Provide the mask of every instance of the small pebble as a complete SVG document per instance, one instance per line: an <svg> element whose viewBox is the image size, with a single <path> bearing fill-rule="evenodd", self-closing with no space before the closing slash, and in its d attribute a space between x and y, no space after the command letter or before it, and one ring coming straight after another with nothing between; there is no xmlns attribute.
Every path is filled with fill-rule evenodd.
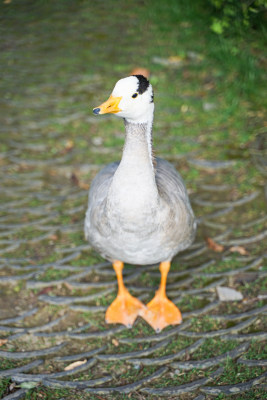
<svg viewBox="0 0 267 400"><path fill-rule="evenodd" d="M99 146L103 144L103 139L100 137L94 137L92 138L92 142L95 146Z"/></svg>
<svg viewBox="0 0 267 400"><path fill-rule="evenodd" d="M216 108L216 104L214 103L210 103L206 102L204 103L203 104L203 110L206 111L210 111Z"/></svg>
<svg viewBox="0 0 267 400"><path fill-rule="evenodd" d="M243 298L243 296L241 292L237 291L234 289L226 287L217 287L217 291L219 299L222 301L231 301L242 300Z"/></svg>

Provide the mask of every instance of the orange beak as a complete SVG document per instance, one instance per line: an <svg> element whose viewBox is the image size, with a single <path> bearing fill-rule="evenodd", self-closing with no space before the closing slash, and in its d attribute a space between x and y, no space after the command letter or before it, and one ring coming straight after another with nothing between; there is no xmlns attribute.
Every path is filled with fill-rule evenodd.
<svg viewBox="0 0 267 400"><path fill-rule="evenodd" d="M103 103L99 106L93 109L93 113L97 115L101 114L112 113L117 113L121 111L123 111L119 108L119 104L122 98L123 97L115 97L111 95L107 101Z"/></svg>

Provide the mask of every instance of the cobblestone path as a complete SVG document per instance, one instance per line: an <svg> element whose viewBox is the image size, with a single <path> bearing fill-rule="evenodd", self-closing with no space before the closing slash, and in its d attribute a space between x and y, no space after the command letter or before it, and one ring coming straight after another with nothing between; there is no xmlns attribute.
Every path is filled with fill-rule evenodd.
<svg viewBox="0 0 267 400"><path fill-rule="evenodd" d="M51 389L68 388L88 393L98 399L124 398L123 395L134 394L138 399L175 398L202 400L245 393L255 387L260 390L266 388L266 359L262 359L266 329L266 258L267 226L266 205L267 189L257 183L247 191L242 190L232 177L237 176L240 170L255 164L264 178L267 174L264 153L266 135L262 131L250 152L249 160L238 160L239 170L235 160L204 159L193 152L184 152L178 159L159 142L156 154L170 159L179 168L189 187L193 207L198 219L198 235L193 245L174 259L168 281L168 295L183 312L183 322L180 326L170 327L157 334L139 318L131 330L119 325L105 325L104 320L105 309L116 295L116 280L111 265L100 258L83 239L83 224L90 182L97 171L115 155L119 157L122 140L119 136L115 148L104 146L97 132L107 125L107 118L100 121L88 115L88 99L80 113L75 105L75 95L84 104L84 90L91 89L91 100L101 81L99 75L79 74L69 85L32 83L28 89L25 83L16 100L15 68L11 66L12 83L10 87L11 97L6 99L6 109L0 111L5 123L1 126L0 183L0 344L0 378L6 377L19 384L27 382L38 383ZM131 292L145 302L152 298L160 279L158 265L140 266L127 265L125 269L125 281ZM90 154L85 145L78 147L70 130L79 128L80 119L91 133ZM233 288L242 294L242 300L232 302L220 301L216 289L221 286ZM2 398L6 400L24 398L30 388L23 387ZM65 108L57 108L52 121L46 116L58 102L66 100ZM198 173L192 187L185 175L192 169ZM64 368L75 361L84 361L71 369ZM161 128L156 121L155 129L158 133ZM27 118L27 109L32 111ZM208 247L207 238L212 239ZM113 131L118 125L110 126ZM82 132L79 141L85 137Z"/></svg>

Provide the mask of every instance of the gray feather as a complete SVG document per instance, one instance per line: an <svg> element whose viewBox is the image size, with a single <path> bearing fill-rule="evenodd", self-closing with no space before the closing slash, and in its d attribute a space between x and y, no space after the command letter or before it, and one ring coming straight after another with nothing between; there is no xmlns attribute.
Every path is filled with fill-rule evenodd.
<svg viewBox="0 0 267 400"><path fill-rule="evenodd" d="M180 251L188 247L194 239L196 228L195 220L183 180L173 166L163 159L156 158L155 178L159 196L157 207L147 209L133 221L121 217L119 209L110 214L107 205L108 193L114 177L120 163L118 162L109 164L98 173L92 183L89 193L89 200L85 223L85 234L87 239L92 245L104 258L136 264L150 264L170 260Z"/></svg>

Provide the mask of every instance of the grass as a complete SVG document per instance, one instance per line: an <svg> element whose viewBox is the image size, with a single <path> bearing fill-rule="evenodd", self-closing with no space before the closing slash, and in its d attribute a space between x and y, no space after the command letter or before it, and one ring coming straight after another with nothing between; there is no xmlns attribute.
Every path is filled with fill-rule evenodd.
<svg viewBox="0 0 267 400"><path fill-rule="evenodd" d="M247 392L236 395L231 395L231 400L262 400L267 398L266 393L267 392L263 389L259 389L256 388L252 389L247 391ZM229 396L227 395L220 395L216 397L213 398L216 400L228 400Z"/></svg>
<svg viewBox="0 0 267 400"><path fill-rule="evenodd" d="M0 381L0 394L1 398L4 396L8 389L9 384L11 383L9 378L2 378Z"/></svg>
<svg viewBox="0 0 267 400"><path fill-rule="evenodd" d="M71 274L70 273L69 271L60 270L49 268L43 274L39 276L39 279L43 281L49 281L63 279Z"/></svg>
<svg viewBox="0 0 267 400"><path fill-rule="evenodd" d="M237 343L233 341L223 341L219 339L207 338L209 339L206 339L203 345L195 351L193 355L193 359L197 360L201 360L205 358L212 358L216 356L218 356L234 349L237 345Z"/></svg>
<svg viewBox="0 0 267 400"><path fill-rule="evenodd" d="M267 355L267 346L265 342L255 341L254 340L251 344L251 345L247 352L245 353L244 358L249 359L259 360L262 359L266 359Z"/></svg>
<svg viewBox="0 0 267 400"><path fill-rule="evenodd" d="M190 329L195 332L204 332L217 330L222 329L222 323L209 317L208 315L203 315L205 316L193 317L192 320L192 324Z"/></svg>
<svg viewBox="0 0 267 400"><path fill-rule="evenodd" d="M159 357L160 357L177 353L178 352L186 347L190 346L195 341L190 338L182 337L176 337L178 338L173 338L169 344L163 348L158 350L152 354L154 355L152 356Z"/></svg>
<svg viewBox="0 0 267 400"><path fill-rule="evenodd" d="M182 297L182 299L178 301L178 306L183 312L187 312L199 309L204 307L204 306L209 304L209 302L205 299L200 298L197 296L190 296L189 295Z"/></svg>
<svg viewBox="0 0 267 400"><path fill-rule="evenodd" d="M215 384L225 385L242 383L261 375L264 371L264 368L258 367L249 367L245 365L240 364L236 364L234 361L229 358L228 358L225 365L223 374L215 381Z"/></svg>
<svg viewBox="0 0 267 400"><path fill-rule="evenodd" d="M159 387L177 386L192 382L192 381L200 379L209 376L211 372L215 369L210 369L204 370L193 368L192 370L184 372L179 370L178 370L171 375L170 373L167 378L165 375L164 379L160 379L159 381L160 382L155 384L155 387L161 388Z"/></svg>

